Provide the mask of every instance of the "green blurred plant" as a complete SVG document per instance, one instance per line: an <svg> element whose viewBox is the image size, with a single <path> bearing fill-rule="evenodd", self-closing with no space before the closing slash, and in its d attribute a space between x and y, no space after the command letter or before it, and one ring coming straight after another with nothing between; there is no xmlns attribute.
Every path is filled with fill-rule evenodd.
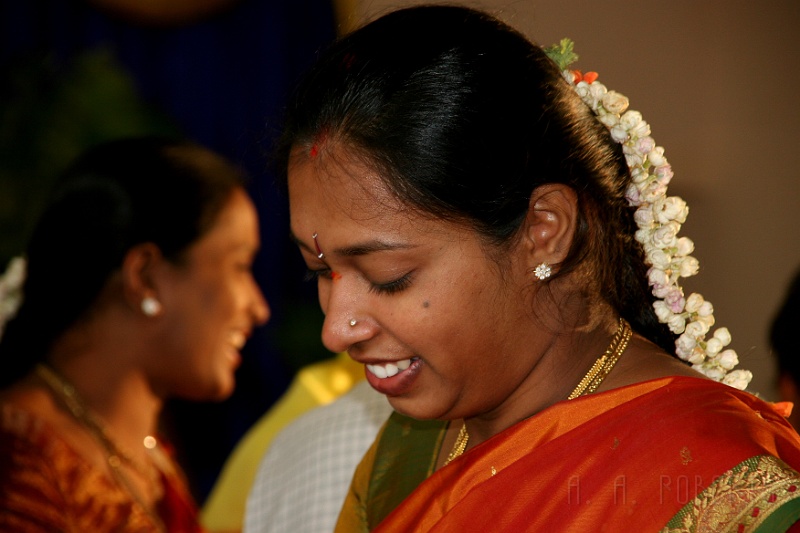
<svg viewBox="0 0 800 533"><path fill-rule="evenodd" d="M129 135L156 134L178 135L178 130L168 118L142 100L129 74L118 64L111 50L99 48L81 53L66 65L60 66L50 57L32 56L17 60L0 74L0 194L0 264L4 265L14 256L20 254L55 177L79 153L90 146L108 139Z"/></svg>

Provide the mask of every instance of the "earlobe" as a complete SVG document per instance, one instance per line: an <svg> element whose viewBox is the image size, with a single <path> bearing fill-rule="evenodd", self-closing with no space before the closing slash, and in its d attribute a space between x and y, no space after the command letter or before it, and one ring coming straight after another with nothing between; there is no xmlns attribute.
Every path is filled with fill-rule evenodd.
<svg viewBox="0 0 800 533"><path fill-rule="evenodd" d="M163 260L159 247L151 243L145 243L133 247L128 251L123 261L121 269L123 292L124 298L130 307L149 316L155 316L160 313L161 307L155 281L156 269Z"/></svg>
<svg viewBox="0 0 800 533"><path fill-rule="evenodd" d="M526 241L528 248L528 256L532 268L543 263L550 265L557 265L565 259L572 243L577 224L578 214L578 204L577 195L571 187L561 184L545 184L534 190L529 203L528 215L526 219Z"/></svg>

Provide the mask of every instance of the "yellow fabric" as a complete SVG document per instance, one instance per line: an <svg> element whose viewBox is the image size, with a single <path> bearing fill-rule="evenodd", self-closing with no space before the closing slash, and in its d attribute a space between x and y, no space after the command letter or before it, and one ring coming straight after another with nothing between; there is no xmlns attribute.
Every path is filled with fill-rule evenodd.
<svg viewBox="0 0 800 533"><path fill-rule="evenodd" d="M363 365L354 362L345 352L331 359L310 365L300 370L285 393L268 412L263 415L241 439L226 462L213 488L201 510L200 521L212 533L230 533L242 531L246 500L254 480L257 469L273 438L289 423L302 414L312 409L329 403L348 391L364 377Z"/></svg>

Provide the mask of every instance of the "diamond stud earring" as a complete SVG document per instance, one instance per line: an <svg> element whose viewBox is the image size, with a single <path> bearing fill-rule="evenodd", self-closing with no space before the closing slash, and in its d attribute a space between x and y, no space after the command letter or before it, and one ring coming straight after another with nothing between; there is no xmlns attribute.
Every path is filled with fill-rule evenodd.
<svg viewBox="0 0 800 533"><path fill-rule="evenodd" d="M552 270L550 266L544 262L535 267L534 274L539 280L543 280L551 276Z"/></svg>

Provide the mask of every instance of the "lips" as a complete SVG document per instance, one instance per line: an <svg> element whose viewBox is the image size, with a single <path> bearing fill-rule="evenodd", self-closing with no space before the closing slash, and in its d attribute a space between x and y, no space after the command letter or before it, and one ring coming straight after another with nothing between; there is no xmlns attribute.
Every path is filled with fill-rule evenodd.
<svg viewBox="0 0 800 533"><path fill-rule="evenodd" d="M228 338L230 343L237 351L243 348L247 340L247 334L241 331L234 331L230 333Z"/></svg>
<svg viewBox="0 0 800 533"><path fill-rule="evenodd" d="M377 391L390 397L403 395L408 393L412 390L421 370L423 366L423 361L418 357L413 358L383 363L375 363L365 364L366 370L366 378L370 385Z"/></svg>

